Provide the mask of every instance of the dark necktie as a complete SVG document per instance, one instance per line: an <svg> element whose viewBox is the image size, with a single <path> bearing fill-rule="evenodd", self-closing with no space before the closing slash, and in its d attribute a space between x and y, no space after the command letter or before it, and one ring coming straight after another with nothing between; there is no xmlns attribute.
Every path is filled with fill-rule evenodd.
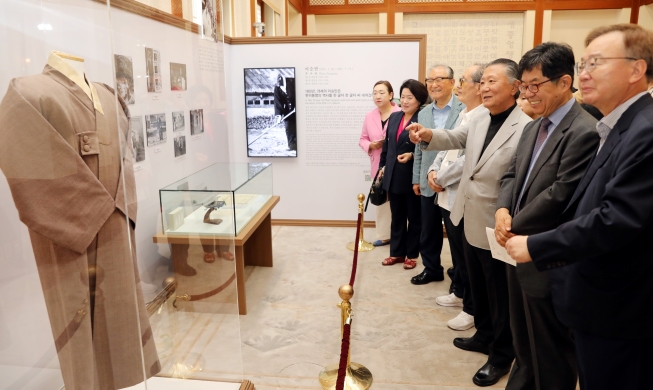
<svg viewBox="0 0 653 390"><path fill-rule="evenodd" d="M548 118L543 118L543 119L539 128L538 134L533 151L529 166L529 171L526 180L529 179L530 171L537 156L541 148L547 137L548 133L548 128L551 122ZM514 214L515 216L519 212L522 206L521 202L523 198L526 182L525 181L520 194L516 206Z"/></svg>

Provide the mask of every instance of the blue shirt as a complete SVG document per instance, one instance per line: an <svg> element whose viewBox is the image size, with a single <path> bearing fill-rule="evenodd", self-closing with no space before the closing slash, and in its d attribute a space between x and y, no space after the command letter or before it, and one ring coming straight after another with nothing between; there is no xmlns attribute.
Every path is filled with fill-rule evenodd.
<svg viewBox="0 0 653 390"><path fill-rule="evenodd" d="M540 148L536 154L531 160L526 177L524 182L518 199L520 200L523 195L524 188L529 178L532 169L535 162L536 161L551 135L562 120L568 113L571 109L575 101L573 96L569 101L560 107L549 116L548 118L551 122L548 127L547 132L547 136L545 140Z"/></svg>
<svg viewBox="0 0 653 390"><path fill-rule="evenodd" d="M441 109L437 107L437 103L434 102L432 111L433 111L434 128L439 129L445 128L446 122L450 112L452 108L453 98L453 93L447 105Z"/></svg>

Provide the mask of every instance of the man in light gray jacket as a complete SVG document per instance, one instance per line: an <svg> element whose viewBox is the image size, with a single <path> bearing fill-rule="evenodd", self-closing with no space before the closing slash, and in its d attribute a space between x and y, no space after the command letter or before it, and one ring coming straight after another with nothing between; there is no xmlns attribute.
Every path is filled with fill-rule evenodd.
<svg viewBox="0 0 653 390"><path fill-rule="evenodd" d="M467 124L453 130L427 129L417 123L408 127L413 143L423 142L422 147L427 150L467 149L459 190L451 212L451 220L456 225L465 217L463 244L474 304L476 333L470 338L456 338L453 343L457 348L489 354L488 361L474 374L473 381L477 386L491 386L509 372L514 356L509 317L506 263L492 258L486 228L495 228L495 213L501 178L508 167L524 127L531 119L517 106L515 98L519 84L517 63L508 59L497 59L488 64L481 79L480 90L484 106L489 110L489 115L477 115Z"/></svg>

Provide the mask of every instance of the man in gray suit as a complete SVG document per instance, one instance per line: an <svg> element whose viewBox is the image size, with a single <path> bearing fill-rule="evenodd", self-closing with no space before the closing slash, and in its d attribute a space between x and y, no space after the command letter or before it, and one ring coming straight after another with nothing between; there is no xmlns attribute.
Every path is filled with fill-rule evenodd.
<svg viewBox="0 0 653 390"><path fill-rule="evenodd" d="M411 279L411 284L422 285L432 282L445 280L440 256L443 244L442 216L436 201L436 193L428 186L428 170L438 153L437 150L423 152L417 144L414 153L413 178L413 189L416 195L421 195L421 207L422 227L420 241L420 252L425 269ZM455 83L453 69L446 65L435 65L428 71L428 77L425 82L433 102L421 110L418 115L418 123L428 128L437 128L452 129L457 121L459 114L465 107L452 92ZM406 261L403 267L407 267Z"/></svg>
<svg viewBox="0 0 653 390"><path fill-rule="evenodd" d="M571 89L574 72L574 53L569 45L546 42L527 52L520 61L521 93L529 100L534 112L542 118L528 124L525 128L509 168L503 177L497 203L495 237L503 247L509 238L516 234L529 235L555 229L560 223L560 217L570 200L590 160L595 153L600 139L595 129L597 120L585 111L574 99ZM540 271L531 262L508 267L511 328L516 358L506 389L513 390L575 390L577 381L577 368L573 342L570 330L558 320L554 312L548 271Z"/></svg>
<svg viewBox="0 0 653 390"><path fill-rule="evenodd" d="M468 123L453 130L429 130L418 124L413 124L408 127L413 142L423 142L421 148L443 150L466 148L466 158L463 168L463 174L455 201L451 211L451 221L458 226L464 215L463 243L475 313L474 320L477 331L472 338L454 338L454 345L461 349L489 354L488 361L474 374L473 381L478 386L491 386L509 372L514 356L509 321L508 293L505 263L492 258L486 227L494 228L496 205L501 179L508 167L524 127L531 119L517 106L515 98L518 92L518 66L514 61L507 59L497 59L488 64L481 79L480 88L483 104L490 112L485 115L475 115Z"/></svg>

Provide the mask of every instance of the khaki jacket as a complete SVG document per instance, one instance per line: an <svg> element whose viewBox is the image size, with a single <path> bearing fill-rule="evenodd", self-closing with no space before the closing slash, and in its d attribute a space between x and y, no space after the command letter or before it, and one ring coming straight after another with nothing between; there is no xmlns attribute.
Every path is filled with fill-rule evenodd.
<svg viewBox="0 0 653 390"><path fill-rule="evenodd" d="M0 167L7 179L20 219L28 227L66 390L112 389L128 387L144 381L141 351L143 347L146 376L151 376L161 370L141 291L138 287L139 280L133 243L136 218L136 195L130 147L126 147L128 124L126 110L117 107L113 91L105 85L94 83L103 115L79 86L47 64L42 74L12 80L0 107Z"/></svg>

